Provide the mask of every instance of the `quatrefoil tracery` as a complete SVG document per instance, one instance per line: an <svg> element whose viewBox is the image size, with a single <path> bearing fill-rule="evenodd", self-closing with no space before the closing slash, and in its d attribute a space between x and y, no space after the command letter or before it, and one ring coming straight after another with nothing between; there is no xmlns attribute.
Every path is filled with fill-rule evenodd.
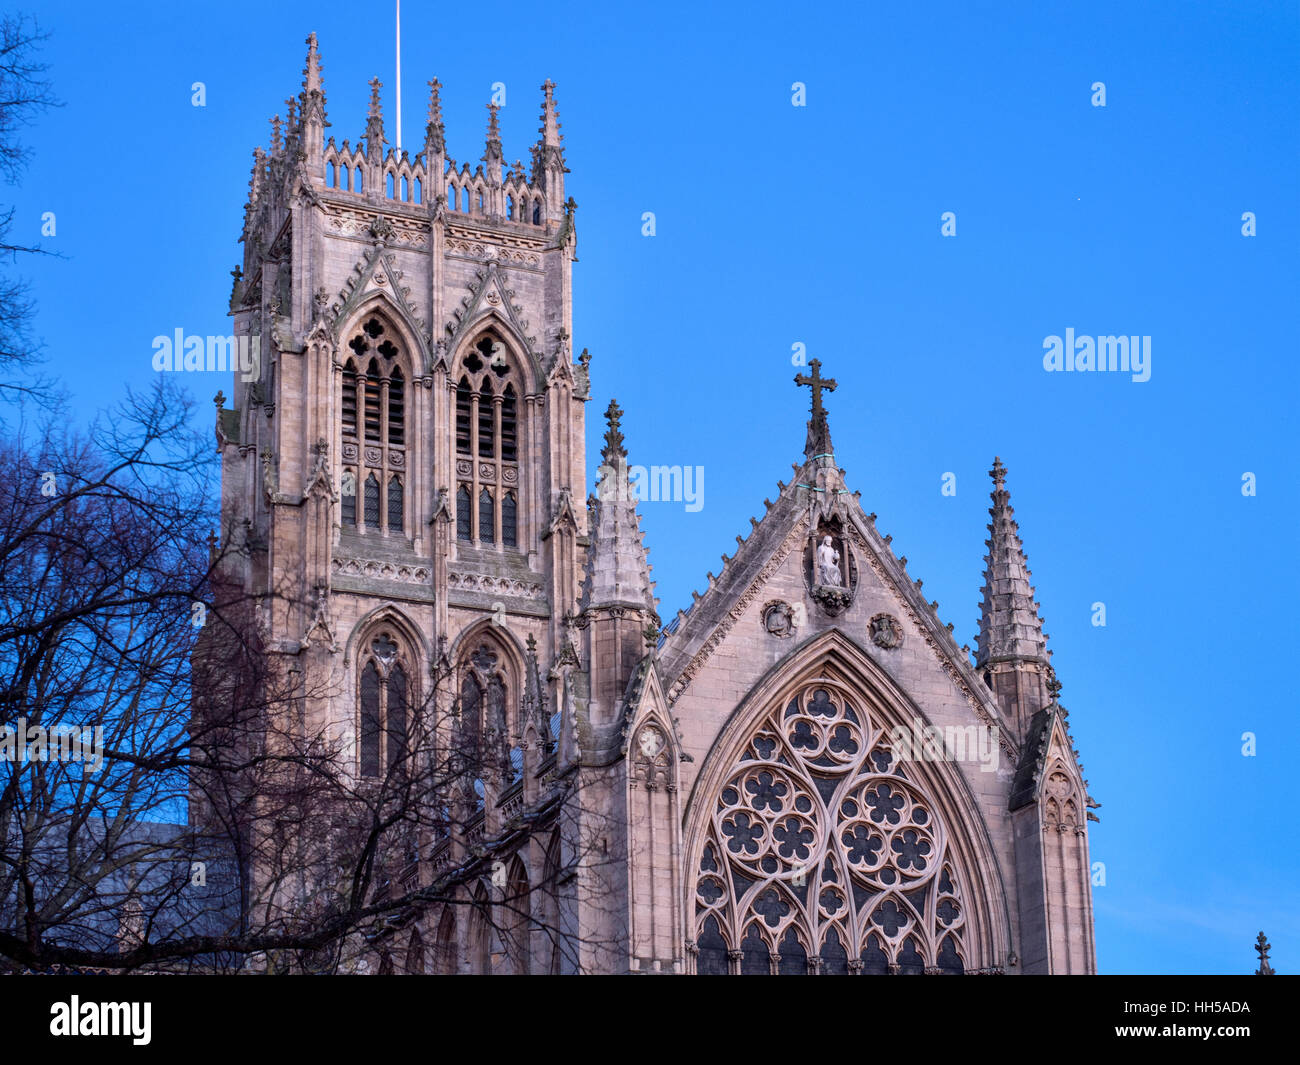
<svg viewBox="0 0 1300 1065"><path fill-rule="evenodd" d="M719 793L697 879L697 936L711 917L743 955L761 939L775 955L797 941L806 953L838 956L843 947L870 969L876 957L898 966L947 964L958 957L964 914L948 858L948 841L930 800L894 761L883 726L873 723L858 703L826 683L812 685L762 720Z"/></svg>

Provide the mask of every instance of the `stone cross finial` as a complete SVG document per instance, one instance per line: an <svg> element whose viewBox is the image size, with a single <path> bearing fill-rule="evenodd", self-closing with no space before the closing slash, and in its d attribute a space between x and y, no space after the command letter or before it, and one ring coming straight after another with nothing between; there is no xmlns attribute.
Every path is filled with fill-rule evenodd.
<svg viewBox="0 0 1300 1065"><path fill-rule="evenodd" d="M811 412L805 448L805 457L810 460L816 455L829 455L832 451L829 428L822 399L822 391L834 391L838 384L833 378L823 378L820 373L821 361L815 358L810 361L811 375L797 374L794 379L797 386L812 388Z"/></svg>
<svg viewBox="0 0 1300 1065"><path fill-rule="evenodd" d="M833 379L820 377L820 370L821 364L819 359L813 358L809 364L812 371L811 376L805 375L796 375L795 382L798 386L809 386L812 390L812 404L811 411L814 418L825 415L821 394L823 390L834 391L838 383Z"/></svg>

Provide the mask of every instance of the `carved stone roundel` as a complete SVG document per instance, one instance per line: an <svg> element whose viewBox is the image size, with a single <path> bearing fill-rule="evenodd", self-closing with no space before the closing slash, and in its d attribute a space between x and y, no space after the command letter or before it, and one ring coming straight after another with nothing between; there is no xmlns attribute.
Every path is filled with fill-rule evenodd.
<svg viewBox="0 0 1300 1065"><path fill-rule="evenodd" d="M764 629L769 635L780 638L785 638L794 634L795 626L794 609L787 603L780 600L775 600L765 605L762 616Z"/></svg>
<svg viewBox="0 0 1300 1065"><path fill-rule="evenodd" d="M886 613L881 613L872 617L870 624L870 633L872 641L875 645L884 649L894 649L901 645L903 635L901 624L898 619Z"/></svg>

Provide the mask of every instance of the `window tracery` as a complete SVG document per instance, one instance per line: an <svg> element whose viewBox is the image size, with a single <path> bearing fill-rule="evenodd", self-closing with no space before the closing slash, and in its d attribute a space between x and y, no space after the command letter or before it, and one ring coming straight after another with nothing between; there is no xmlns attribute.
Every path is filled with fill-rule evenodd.
<svg viewBox="0 0 1300 1065"><path fill-rule="evenodd" d="M405 532L405 479L408 466L405 428L406 418L406 373L403 368L404 357L390 330L378 316L370 316L348 343L350 353L343 366L340 417L342 437L341 519L344 526L400 534Z"/></svg>
<svg viewBox="0 0 1300 1065"><path fill-rule="evenodd" d="M462 360L454 395L457 487L457 538L464 541L515 548L518 544L519 410L516 377L502 341L494 333L486 332L473 344Z"/></svg>
<svg viewBox="0 0 1300 1065"><path fill-rule="evenodd" d="M762 718L716 796L695 876L694 935L699 973L962 973L965 910L947 829L936 814L936 805L909 767L896 763L883 722L872 721L858 700L824 681L808 685Z"/></svg>

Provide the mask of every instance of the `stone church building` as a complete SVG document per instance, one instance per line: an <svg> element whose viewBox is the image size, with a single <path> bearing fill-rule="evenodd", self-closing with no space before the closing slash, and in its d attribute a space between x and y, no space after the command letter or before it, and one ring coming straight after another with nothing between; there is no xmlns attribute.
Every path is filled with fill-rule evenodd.
<svg viewBox="0 0 1300 1065"><path fill-rule="evenodd" d="M454 903L421 910L374 950L379 971L944 974L1092 973L1095 968L1088 832L1092 803L1071 741L1001 463L995 460L977 650L961 648L836 465L825 398L835 386L815 360L792 386L811 408L801 459L693 605L664 624L646 556L617 403L605 410L599 482L587 484L587 406L592 396L590 356L573 352L571 282L578 237L553 84L542 86L541 126L527 166L505 157L493 105L477 165L449 157L435 79L418 155L388 146L376 80L363 136L355 145L328 135L322 64L312 35L301 90L255 157L231 305L236 334L262 338L256 374L236 374L233 400L216 400L224 524L243 539L230 578L258 600L257 626L273 668L312 679L303 718L339 743L359 781L384 774L422 704L435 734L489 746L453 825L412 858L418 883L480 863Z"/></svg>

